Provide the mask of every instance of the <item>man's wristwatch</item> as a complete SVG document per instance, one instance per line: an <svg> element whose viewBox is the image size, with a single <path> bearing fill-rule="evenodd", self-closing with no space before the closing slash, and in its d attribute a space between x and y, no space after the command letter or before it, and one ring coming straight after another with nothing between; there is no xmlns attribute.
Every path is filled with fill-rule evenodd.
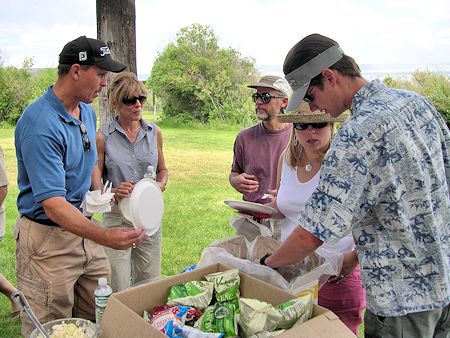
<svg viewBox="0 0 450 338"><path fill-rule="evenodd" d="M261 257L259 261L261 265L262 265L269 266L265 264L265 260L270 256L273 254L271 253L267 253L262 257ZM271 269L277 270L277 268L273 268Z"/></svg>

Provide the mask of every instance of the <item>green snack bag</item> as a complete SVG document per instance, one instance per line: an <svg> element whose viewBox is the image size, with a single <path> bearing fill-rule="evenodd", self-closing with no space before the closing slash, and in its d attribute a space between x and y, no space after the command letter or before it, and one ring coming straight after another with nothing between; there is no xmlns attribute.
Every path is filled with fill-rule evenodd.
<svg viewBox="0 0 450 338"><path fill-rule="evenodd" d="M240 314L238 322L242 330L246 337L251 336L264 331L274 331L282 317L280 313L270 304L259 300L246 298L240 298L239 302L240 310Z"/></svg>
<svg viewBox="0 0 450 338"><path fill-rule="evenodd" d="M239 269L232 269L224 272L219 272L207 275L205 277L206 280L214 284L215 295L217 302L225 302L230 300L239 298L240 293L239 290L240 284Z"/></svg>
<svg viewBox="0 0 450 338"><path fill-rule="evenodd" d="M208 282L204 281L191 281L184 284L180 284L172 286L169 293L167 304L173 306L178 305L182 305L191 306L201 310L208 306L211 303L214 287L213 283Z"/></svg>
<svg viewBox="0 0 450 338"><path fill-rule="evenodd" d="M278 305L276 308L282 317L277 327L279 329L287 329L291 328L295 324L302 323L310 319L312 314L313 306L313 302L312 295L308 294L288 301L284 303Z"/></svg>
<svg viewBox="0 0 450 338"><path fill-rule="evenodd" d="M195 324L194 327L195 327L204 332L223 333L227 337L236 337L238 334L237 320L236 307L236 302L230 302L216 303L215 305L207 307L204 312L204 313Z"/></svg>

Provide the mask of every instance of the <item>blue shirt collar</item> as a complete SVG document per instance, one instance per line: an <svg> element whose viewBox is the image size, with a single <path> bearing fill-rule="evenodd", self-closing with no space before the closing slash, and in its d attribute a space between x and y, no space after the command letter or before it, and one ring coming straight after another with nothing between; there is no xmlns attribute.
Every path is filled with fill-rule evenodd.
<svg viewBox="0 0 450 338"><path fill-rule="evenodd" d="M81 124L81 121L77 119L70 115L70 114L55 94L53 90L53 85L49 85L46 92L44 94L45 98L50 104L54 109L60 117L61 119L67 123L71 123L75 125L77 125ZM80 111L80 117L82 121L82 112L83 108L82 105L79 105Z"/></svg>
<svg viewBox="0 0 450 338"><path fill-rule="evenodd" d="M358 91L353 98L351 108L350 106L351 115L353 115L357 114L359 108L364 101L374 95L381 90L385 89L386 87L380 80L376 79L368 83L362 87Z"/></svg>

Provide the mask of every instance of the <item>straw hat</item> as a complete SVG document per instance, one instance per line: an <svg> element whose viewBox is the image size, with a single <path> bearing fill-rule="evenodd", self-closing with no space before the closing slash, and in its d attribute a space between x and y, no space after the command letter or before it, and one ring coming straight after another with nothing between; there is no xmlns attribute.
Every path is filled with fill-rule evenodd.
<svg viewBox="0 0 450 338"><path fill-rule="evenodd" d="M311 111L307 102L302 101L298 107L289 114L276 114L278 121L286 123L311 123L334 122L340 122L345 121L348 117L348 115L343 113L337 117L333 117L326 113L322 111L317 110L313 112Z"/></svg>

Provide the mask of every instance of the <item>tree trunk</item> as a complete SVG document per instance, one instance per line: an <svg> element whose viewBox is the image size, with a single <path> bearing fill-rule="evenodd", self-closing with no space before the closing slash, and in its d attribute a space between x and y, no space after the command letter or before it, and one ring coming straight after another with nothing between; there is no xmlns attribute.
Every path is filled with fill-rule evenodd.
<svg viewBox="0 0 450 338"><path fill-rule="evenodd" d="M128 70L137 74L136 59L136 41L135 18L135 0L96 0L97 22L97 35L99 39L107 43L110 49L112 58L127 65ZM107 90L103 89L99 96L99 104L100 126L108 123L114 118L113 113L110 111L107 96ZM110 73L108 76L108 83L115 74Z"/></svg>

